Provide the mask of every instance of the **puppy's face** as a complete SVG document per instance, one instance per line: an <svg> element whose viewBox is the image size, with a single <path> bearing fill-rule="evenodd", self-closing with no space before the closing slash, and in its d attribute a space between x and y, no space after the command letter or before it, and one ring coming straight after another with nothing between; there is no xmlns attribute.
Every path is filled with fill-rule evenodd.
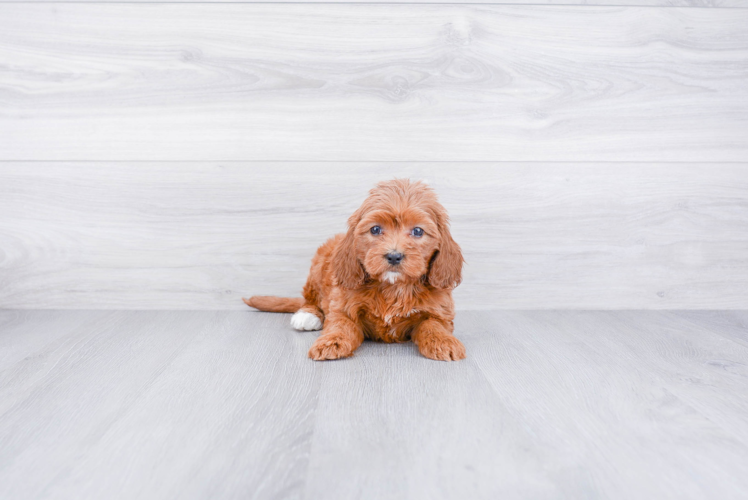
<svg viewBox="0 0 748 500"><path fill-rule="evenodd" d="M440 234L436 223L427 212L417 207L405 207L396 213L386 209L374 209L366 213L355 227L356 253L366 272L372 277L380 281L386 281L392 284L399 281L413 282L418 280L427 273L430 258L438 249Z"/></svg>
<svg viewBox="0 0 748 500"><path fill-rule="evenodd" d="M406 179L395 179L377 185L359 209L349 218L347 234L333 253L333 265L335 278L339 284L347 288L355 288L363 284L367 275L381 282L397 283L412 282L425 278L432 286L439 288L453 288L460 283L463 260L459 246L455 243L450 234L447 214L430 188L421 182L412 182Z"/></svg>

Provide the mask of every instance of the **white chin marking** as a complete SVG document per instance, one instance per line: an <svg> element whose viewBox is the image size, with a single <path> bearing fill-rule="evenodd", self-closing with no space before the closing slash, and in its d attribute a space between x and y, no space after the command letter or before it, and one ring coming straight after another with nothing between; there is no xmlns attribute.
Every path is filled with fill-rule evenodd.
<svg viewBox="0 0 748 500"><path fill-rule="evenodd" d="M297 330L305 331L322 330L322 323L318 317L315 314L304 311L298 311L291 317L291 326Z"/></svg>
<svg viewBox="0 0 748 500"><path fill-rule="evenodd" d="M384 274L384 279L390 283L390 284L394 284L400 276L400 272L395 272L389 271Z"/></svg>

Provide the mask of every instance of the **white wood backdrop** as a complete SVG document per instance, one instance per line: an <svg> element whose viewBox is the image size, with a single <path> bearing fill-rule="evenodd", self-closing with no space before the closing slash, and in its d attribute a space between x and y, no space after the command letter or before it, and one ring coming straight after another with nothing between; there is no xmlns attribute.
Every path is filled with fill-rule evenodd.
<svg viewBox="0 0 748 500"><path fill-rule="evenodd" d="M745 161L748 157L748 9L715 9L553 6L222 4L0 4L0 38L3 70L1 134L5 141L2 159L24 160L453 161Z"/></svg>
<svg viewBox="0 0 748 500"><path fill-rule="evenodd" d="M0 162L0 212L3 218L2 266L4 271L0 300L6 307L91 308L244 308L239 297L254 294L299 295L314 251L328 237L345 229L345 221L375 181L399 176L425 179L438 191L453 220L453 234L464 249L467 262L465 281L455 292L460 309L501 308L744 308L748 297L748 178L745 164L368 163L72 162Z"/></svg>
<svg viewBox="0 0 748 500"><path fill-rule="evenodd" d="M374 182L400 175L428 179L452 214L455 234L467 256L466 280L456 293L458 308L745 308L748 289L748 9L674 8L655 1L640 7L561 5L316 5L294 4L0 3L0 308L242 308L238 297L255 293L298 294L315 247L339 230ZM696 2L692 5L741 7L735 2Z"/></svg>
<svg viewBox="0 0 748 500"><path fill-rule="evenodd" d="M558 5L640 6L673 7L730 8L748 8L748 0L307 0L291 2L284 0L262 0L262 2L253 2L245 0L128 0L128 3L270 3L286 4L291 3L332 3L355 4L359 3L372 4L464 4ZM122 0L76 0L76 3L122 3ZM25 3L64 3L70 0L20 0ZM0 0L0 3L18 3L19 0Z"/></svg>

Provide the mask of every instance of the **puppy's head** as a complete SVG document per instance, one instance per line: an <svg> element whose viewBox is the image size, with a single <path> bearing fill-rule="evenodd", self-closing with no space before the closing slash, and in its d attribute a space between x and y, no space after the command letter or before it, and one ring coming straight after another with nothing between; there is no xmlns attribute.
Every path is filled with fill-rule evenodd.
<svg viewBox="0 0 748 500"><path fill-rule="evenodd" d="M363 284L367 276L379 281L394 284L400 282L413 282L423 279L438 288L454 288L460 283L463 258L459 247L451 237L447 213L432 190L425 184L404 179L397 179L380 183L370 191L370 195L348 221L348 232L333 254L334 274L339 284L347 288L355 288Z"/></svg>

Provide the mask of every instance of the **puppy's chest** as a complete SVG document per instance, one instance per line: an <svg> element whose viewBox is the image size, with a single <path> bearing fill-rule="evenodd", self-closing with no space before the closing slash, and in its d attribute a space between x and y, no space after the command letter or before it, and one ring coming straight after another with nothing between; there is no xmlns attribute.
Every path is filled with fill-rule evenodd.
<svg viewBox="0 0 748 500"><path fill-rule="evenodd" d="M403 342L409 340L413 330L422 319L422 312L417 308L417 304L408 304L389 306L382 304L383 307L376 307L365 311L362 317L363 327L365 336L370 339L386 342Z"/></svg>

